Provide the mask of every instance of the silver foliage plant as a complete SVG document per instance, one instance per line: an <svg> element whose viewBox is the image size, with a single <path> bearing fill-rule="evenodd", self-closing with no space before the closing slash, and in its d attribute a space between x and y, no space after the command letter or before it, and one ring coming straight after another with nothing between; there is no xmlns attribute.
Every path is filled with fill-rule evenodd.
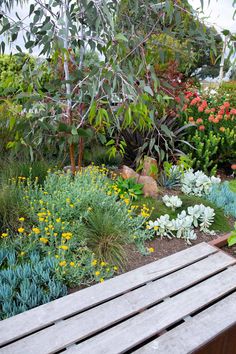
<svg viewBox="0 0 236 354"><path fill-rule="evenodd" d="M212 186L221 182L221 179L217 177L211 176L213 177L209 177L202 172L203 171L198 171L194 172L193 169L189 169L182 175L181 182L181 191L185 194L189 195L202 196L207 194L211 192Z"/></svg>
<svg viewBox="0 0 236 354"><path fill-rule="evenodd" d="M197 238L194 228L199 228L202 232L213 235L216 233L208 228L213 224L215 213L213 208L207 207L202 204L198 205L194 205L193 207L189 207L185 210L178 214L176 219L171 220L169 215L167 214L161 216L154 221L149 221L149 228L155 230L156 234L162 238L163 237L174 238L172 237L182 238L186 240L188 244L191 244L191 241Z"/></svg>

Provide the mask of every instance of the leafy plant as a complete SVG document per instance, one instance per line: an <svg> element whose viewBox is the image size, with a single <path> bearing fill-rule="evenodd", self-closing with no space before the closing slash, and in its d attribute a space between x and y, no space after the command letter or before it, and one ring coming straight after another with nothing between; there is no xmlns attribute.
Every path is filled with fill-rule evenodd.
<svg viewBox="0 0 236 354"><path fill-rule="evenodd" d="M27 211L27 208L24 202L22 190L14 184L5 183L1 185L0 196L0 230L3 232L8 229L14 232L17 228L18 223L18 218L26 215Z"/></svg>
<svg viewBox="0 0 236 354"><path fill-rule="evenodd" d="M181 179L181 189L183 193L188 194L199 196L207 195L211 190L212 186L215 184L219 184L221 180L220 179L213 176L209 177L202 172L203 171L198 171L194 172L193 169L188 169L190 170L185 171Z"/></svg>
<svg viewBox="0 0 236 354"><path fill-rule="evenodd" d="M227 241L228 241L228 246L230 247L235 245L236 243L236 222L234 226L234 232L233 230L229 237Z"/></svg>
<svg viewBox="0 0 236 354"><path fill-rule="evenodd" d="M173 195L171 196L165 195L162 199L164 203L167 207L169 207L173 210L182 206L182 202L180 198L177 196L173 196Z"/></svg>
<svg viewBox="0 0 236 354"><path fill-rule="evenodd" d="M56 261L55 259L48 257L41 259L39 253L35 252L25 256L24 252L19 255L18 256L15 250L6 249L2 248L0 251L0 277L1 281L0 296L0 318L1 320L18 314L45 303L49 302L62 296L66 295L67 291L66 287L61 282L57 280L55 271Z"/></svg>
<svg viewBox="0 0 236 354"><path fill-rule="evenodd" d="M122 177L118 177L115 184L118 190L119 195L125 197L135 200L140 196L143 194L143 184L137 183L135 179L133 178L123 179Z"/></svg>
<svg viewBox="0 0 236 354"><path fill-rule="evenodd" d="M149 228L154 229L157 235L162 237L165 236L169 238L175 237L180 238L184 238L187 242L187 243L191 244L191 240L196 240L197 236L193 229L195 227L200 227L200 231L205 233L214 234L214 231L210 231L209 228L213 223L215 214L214 209L205 206L201 204L202 205L196 205L180 212L175 219L170 219L170 215L166 214L161 216L154 221L149 221ZM193 211L197 210L198 214L193 215Z"/></svg>

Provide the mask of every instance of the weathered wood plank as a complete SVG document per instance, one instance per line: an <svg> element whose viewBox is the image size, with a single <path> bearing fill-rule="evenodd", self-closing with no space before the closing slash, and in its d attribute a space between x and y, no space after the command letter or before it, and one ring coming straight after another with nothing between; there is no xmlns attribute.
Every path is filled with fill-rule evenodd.
<svg viewBox="0 0 236 354"><path fill-rule="evenodd" d="M160 337L134 352L138 354L152 354L156 353L161 354L186 354L198 349L212 340L230 327L236 324L236 292L221 301L193 317L188 322L183 324L164 334Z"/></svg>
<svg viewBox="0 0 236 354"><path fill-rule="evenodd" d="M200 261L138 289L132 291L97 307L89 310L72 318L61 322L55 325L16 342L2 349L4 353L24 353L27 347L27 354L38 352L36 354L47 353L52 353L64 348L117 322L144 309L148 306L152 305L165 298L204 279L213 274L235 263L235 260L224 253L219 252Z"/></svg>
<svg viewBox="0 0 236 354"><path fill-rule="evenodd" d="M124 293L141 285L170 273L201 259L209 255L217 252L217 249L205 243L202 243L195 246L154 262L132 271L121 275L104 282L82 290L18 315L0 322L0 346L28 334L45 327L61 319L65 318Z"/></svg>
<svg viewBox="0 0 236 354"><path fill-rule="evenodd" d="M158 333L187 316L234 290L236 290L236 266L234 266L177 295L169 300L149 309L138 315L133 317L102 333L68 350L67 354L85 354L89 353L104 354L113 354L122 353L140 344L152 336Z"/></svg>

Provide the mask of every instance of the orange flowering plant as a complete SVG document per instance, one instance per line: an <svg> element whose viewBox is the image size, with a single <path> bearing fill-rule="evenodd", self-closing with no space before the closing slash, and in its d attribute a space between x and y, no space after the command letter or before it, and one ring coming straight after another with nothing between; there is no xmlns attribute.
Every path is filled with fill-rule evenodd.
<svg viewBox="0 0 236 354"><path fill-rule="evenodd" d="M227 96L217 94L217 90L213 92L216 94L204 93L201 95L195 91L187 91L185 94L185 103L180 114L184 124L190 123L194 126L189 130L188 141L192 144L195 149L190 152L190 156L193 162L193 167L200 168L209 173L214 174L219 164L230 164L235 160L236 154L236 107L232 105Z"/></svg>

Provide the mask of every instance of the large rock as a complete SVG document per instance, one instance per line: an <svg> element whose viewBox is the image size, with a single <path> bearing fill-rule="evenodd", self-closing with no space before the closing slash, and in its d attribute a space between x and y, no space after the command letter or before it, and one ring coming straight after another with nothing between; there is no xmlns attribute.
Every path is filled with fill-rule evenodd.
<svg viewBox="0 0 236 354"><path fill-rule="evenodd" d="M144 158L143 170L142 171L142 176L150 176L154 178L155 179L157 179L157 175L158 169L157 160L153 158L146 156Z"/></svg>
<svg viewBox="0 0 236 354"><path fill-rule="evenodd" d="M137 182L143 184L143 190L144 196L158 197L158 187L157 183L155 179L149 176L140 176L137 180Z"/></svg>
<svg viewBox="0 0 236 354"><path fill-rule="evenodd" d="M133 178L135 178L137 180L139 178L139 174L137 173L132 169L125 165L124 165L121 167L120 174L124 179Z"/></svg>

